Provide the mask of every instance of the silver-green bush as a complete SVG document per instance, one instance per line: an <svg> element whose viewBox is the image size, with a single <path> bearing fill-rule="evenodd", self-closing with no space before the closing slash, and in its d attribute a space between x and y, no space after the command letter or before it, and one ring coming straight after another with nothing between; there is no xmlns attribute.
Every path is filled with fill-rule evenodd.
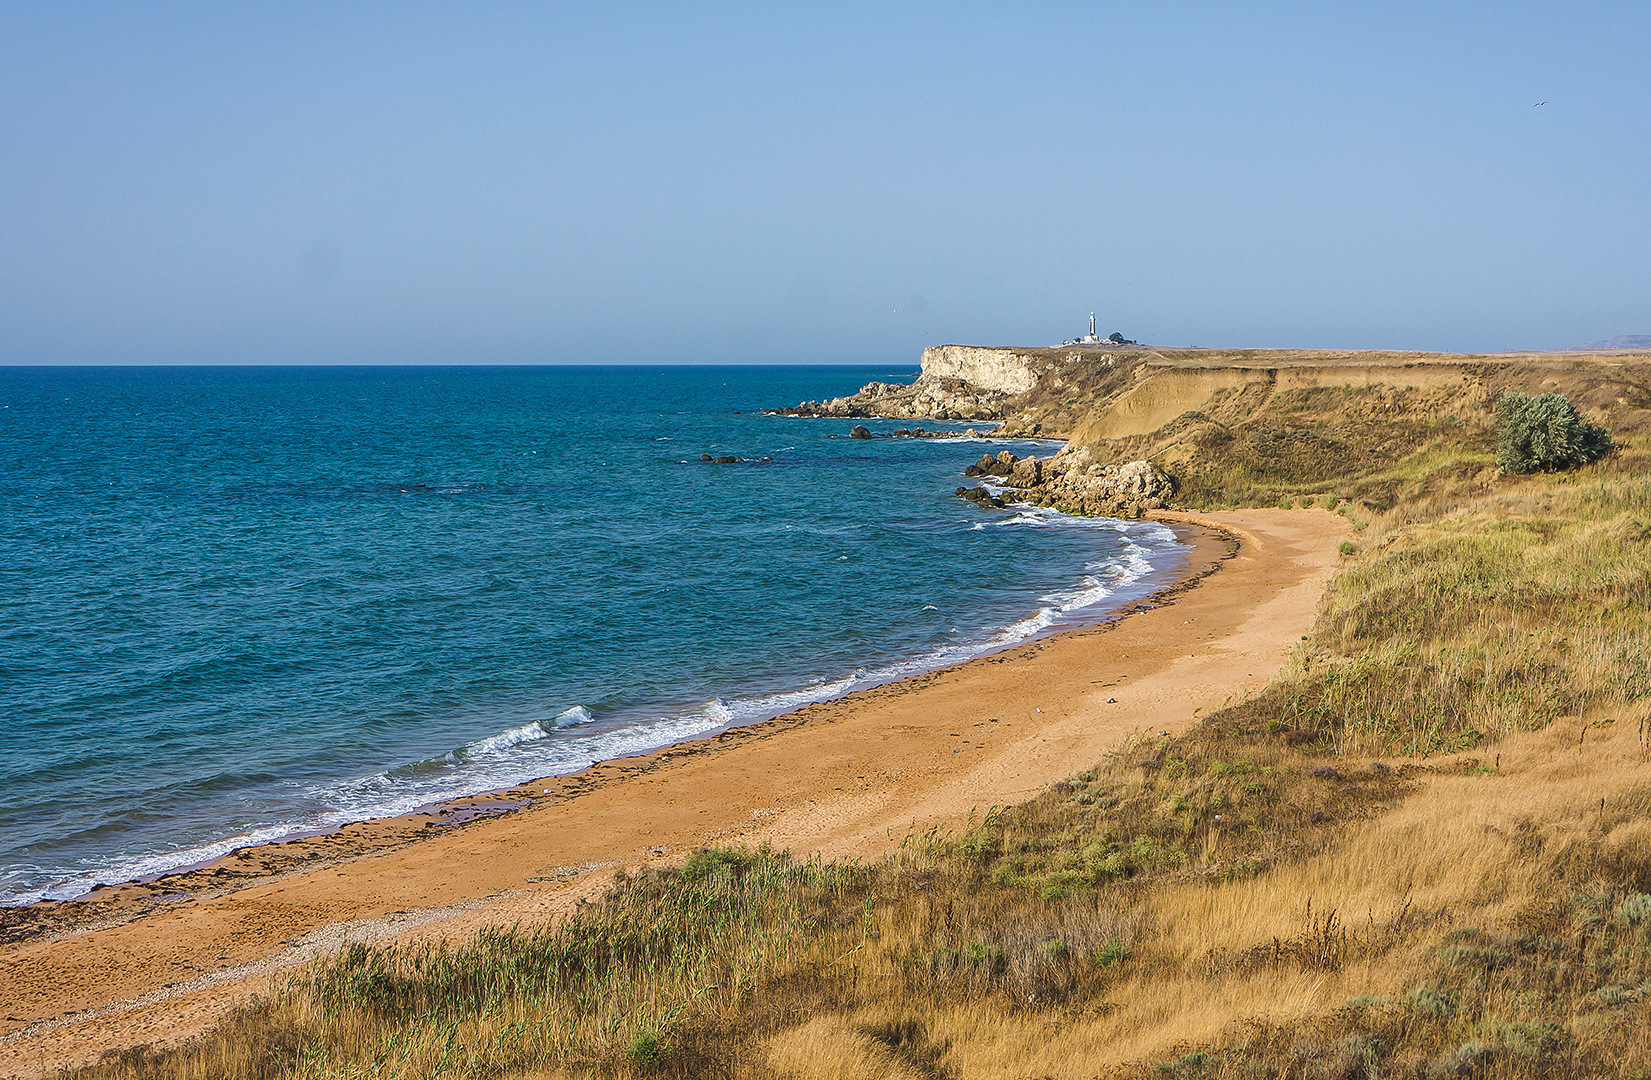
<svg viewBox="0 0 1651 1080"><path fill-rule="evenodd" d="M1495 411L1499 440L1497 464L1514 474L1561 470L1592 462L1608 453L1613 443L1605 428L1585 422L1568 398L1554 392L1535 396L1509 391L1498 400Z"/></svg>

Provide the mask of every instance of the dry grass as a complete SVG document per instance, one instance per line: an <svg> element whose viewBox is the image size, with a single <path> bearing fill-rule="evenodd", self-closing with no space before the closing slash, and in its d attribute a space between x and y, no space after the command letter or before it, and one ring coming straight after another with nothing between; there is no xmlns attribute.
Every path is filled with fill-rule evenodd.
<svg viewBox="0 0 1651 1080"><path fill-rule="evenodd" d="M559 925L486 933L461 948L351 949L306 972L278 996L178 1052L109 1060L83 1077L612 1077L1075 1078L1115 1074L1228 1077L1651 1076L1651 452L1632 439L1608 460L1576 474L1485 482L1473 446L1426 445L1377 478L1398 500L1387 513L1358 500L1339 504L1364 525L1311 638L1268 690L1173 739L1138 738L1026 804L907 841L884 861L833 865L763 852L702 852L677 871L617 879L611 895Z"/></svg>

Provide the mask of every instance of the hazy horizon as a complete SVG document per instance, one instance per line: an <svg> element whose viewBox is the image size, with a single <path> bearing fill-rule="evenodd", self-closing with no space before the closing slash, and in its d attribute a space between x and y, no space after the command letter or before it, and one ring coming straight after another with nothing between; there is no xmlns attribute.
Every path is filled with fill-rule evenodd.
<svg viewBox="0 0 1651 1080"><path fill-rule="evenodd" d="M1411 4L1358 13L1308 5L1043 5L1031 11L955 5L852 6L818 14L751 5L452 9L426 4L234 8L160 3L140 6L12 5L0 11L0 138L0 364L915 364L923 346L942 343L1051 345L1088 327L1166 346L1534 352L1651 331L1651 123L1651 9L1633 3L1446 10Z"/></svg>

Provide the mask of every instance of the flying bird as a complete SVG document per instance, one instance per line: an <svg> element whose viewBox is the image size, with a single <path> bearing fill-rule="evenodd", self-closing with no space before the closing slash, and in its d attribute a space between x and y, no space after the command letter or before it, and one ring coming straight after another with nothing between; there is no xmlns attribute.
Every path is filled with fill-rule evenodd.
<svg viewBox="0 0 1651 1080"><path fill-rule="evenodd" d="M1546 105L1548 103L1545 101L1539 101L1532 106L1535 107L1541 107Z"/></svg>

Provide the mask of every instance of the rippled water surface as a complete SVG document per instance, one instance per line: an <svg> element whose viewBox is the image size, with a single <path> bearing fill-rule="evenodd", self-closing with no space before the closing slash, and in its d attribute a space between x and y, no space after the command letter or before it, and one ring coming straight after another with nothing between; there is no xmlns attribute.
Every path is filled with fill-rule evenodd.
<svg viewBox="0 0 1651 1080"><path fill-rule="evenodd" d="M247 842L404 810L704 734L1098 617L1175 566L1182 550L1160 525L1074 520L1043 511L979 510L952 496L962 468L986 449L1049 450L1025 443L846 438L850 422L765 416L759 410L914 374L877 368L462 368L0 369L0 903L77 895L92 885L196 862ZM772 457L772 462L707 465L700 454Z"/></svg>

